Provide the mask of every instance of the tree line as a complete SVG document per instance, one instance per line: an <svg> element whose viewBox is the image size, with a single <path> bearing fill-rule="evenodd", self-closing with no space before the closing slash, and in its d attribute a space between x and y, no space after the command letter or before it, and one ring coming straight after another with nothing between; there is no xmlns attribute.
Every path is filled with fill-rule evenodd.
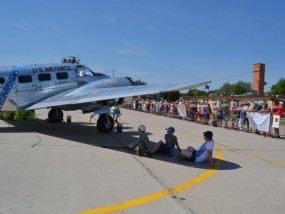
<svg viewBox="0 0 285 214"><path fill-rule="evenodd" d="M167 92L159 95L159 97L163 98L163 99L171 101L175 101L179 99L179 97L188 96L207 96L211 95L215 96L226 95L241 95L246 94L250 89L251 91L251 84L250 82L238 81L237 83L231 84L227 82L222 85L221 87L216 90L207 90L191 89L186 93L182 94L178 92ZM278 82L270 87L270 91L269 91L264 94L269 95L285 95L285 78L280 78ZM147 83L138 79L139 80L134 80L130 77L125 77L128 79L132 82L133 85L147 85Z"/></svg>

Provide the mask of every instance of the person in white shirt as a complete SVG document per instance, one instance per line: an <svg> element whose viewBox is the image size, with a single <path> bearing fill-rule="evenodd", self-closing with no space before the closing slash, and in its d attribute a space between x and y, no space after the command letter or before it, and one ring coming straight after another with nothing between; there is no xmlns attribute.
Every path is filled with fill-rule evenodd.
<svg viewBox="0 0 285 214"><path fill-rule="evenodd" d="M181 151L181 156L178 156L177 158L182 160L183 159L189 160L189 161L197 163L204 162L207 160L209 160L210 165L213 166L214 166L213 155L214 145L215 143L212 138L213 138L213 134L211 131L207 131L203 133L203 134L205 141L201 147L197 150L191 146L187 147L188 148Z"/></svg>

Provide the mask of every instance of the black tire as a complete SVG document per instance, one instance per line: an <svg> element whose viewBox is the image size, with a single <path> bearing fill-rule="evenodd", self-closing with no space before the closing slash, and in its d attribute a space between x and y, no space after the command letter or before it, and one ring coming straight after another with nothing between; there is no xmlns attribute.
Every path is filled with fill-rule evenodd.
<svg viewBox="0 0 285 214"><path fill-rule="evenodd" d="M62 122L63 118L63 113L61 109L56 108L52 108L49 112L48 117L50 122L54 123L58 123Z"/></svg>
<svg viewBox="0 0 285 214"><path fill-rule="evenodd" d="M101 114L103 115L100 115L98 120L97 121L97 128L100 133L109 133L113 130L114 126L114 120L111 116L106 114Z"/></svg>

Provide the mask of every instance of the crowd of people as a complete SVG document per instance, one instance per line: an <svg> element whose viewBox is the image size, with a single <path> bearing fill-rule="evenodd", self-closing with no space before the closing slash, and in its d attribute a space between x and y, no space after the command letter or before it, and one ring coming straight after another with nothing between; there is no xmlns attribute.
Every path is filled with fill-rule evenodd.
<svg viewBox="0 0 285 214"><path fill-rule="evenodd" d="M175 101L177 102L160 101L153 99L140 99L138 97L134 98L126 105L124 107L132 110L141 111L154 114L173 118L177 118L207 125L211 125L219 127L229 128L242 131L251 132L265 136L270 136L276 138L280 138L279 127L280 120L283 110L283 102L275 102L274 106L270 108L267 103L261 102L255 102L252 104L248 102L231 101L223 100L209 102L207 101L181 100ZM251 127L248 117L248 112L257 112L270 115L270 123L268 131L261 131L255 128ZM279 116L278 124L272 127L274 116Z"/></svg>

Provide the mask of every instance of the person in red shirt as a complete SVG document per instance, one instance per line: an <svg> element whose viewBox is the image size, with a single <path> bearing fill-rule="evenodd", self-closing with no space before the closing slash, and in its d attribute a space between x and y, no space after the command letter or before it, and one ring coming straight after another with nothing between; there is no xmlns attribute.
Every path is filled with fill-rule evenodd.
<svg viewBox="0 0 285 214"><path fill-rule="evenodd" d="M283 112L283 102L279 102L279 104L278 105L273 107L273 117L274 119L274 115L280 116L279 119L278 123L279 122L280 124L280 118ZM280 138L279 129L279 124L277 129L275 126L274 129L275 135L271 136L275 138Z"/></svg>

